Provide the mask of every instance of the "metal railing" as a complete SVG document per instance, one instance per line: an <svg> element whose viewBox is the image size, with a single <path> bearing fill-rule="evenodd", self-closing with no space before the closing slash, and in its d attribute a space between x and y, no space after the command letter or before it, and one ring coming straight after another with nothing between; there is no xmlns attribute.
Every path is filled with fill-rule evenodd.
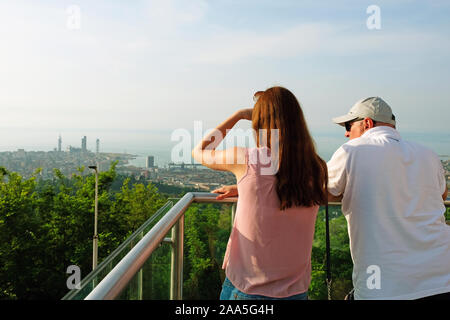
<svg viewBox="0 0 450 320"><path fill-rule="evenodd" d="M188 207L193 203L212 203L216 202L225 203L233 203L237 202L237 198L227 198L223 200L216 200L216 194L195 192L191 192L184 195L155 225L128 253L89 294L85 299L88 300L111 300L116 298L122 291L126 287L128 283L141 268L153 252L163 241L172 244L171 267L171 278L170 299L177 300L182 300L183 268L184 214ZM163 237L172 229L172 238L168 239Z"/></svg>
<svg viewBox="0 0 450 320"><path fill-rule="evenodd" d="M233 222L236 208L237 197L227 198L220 200L216 200L217 194L197 192L186 193L174 206L170 200L164 207L169 209L161 218L146 234L141 236L141 239L111 271L96 285L94 284L93 290L84 298L87 300L111 300L117 298L134 276L138 273L157 247L158 248L162 243L167 243L171 245L170 299L175 300L181 300L183 296L183 259L184 253L183 249L184 235L184 214L188 208L193 203L234 203L231 214ZM329 206L340 206L341 202L330 202ZM450 201L445 201L445 206L450 208ZM62 299L70 299L70 292ZM171 231L171 238L164 237ZM141 227L135 233L142 233ZM90 276L86 281L92 281ZM106 262L102 262L99 267L100 267ZM446 221L449 225L450 221Z"/></svg>

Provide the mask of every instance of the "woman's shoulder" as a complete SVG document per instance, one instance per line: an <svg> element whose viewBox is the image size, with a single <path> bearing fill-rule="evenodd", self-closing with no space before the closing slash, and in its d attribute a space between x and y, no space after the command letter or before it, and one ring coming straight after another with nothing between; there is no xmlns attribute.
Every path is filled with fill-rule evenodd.
<svg viewBox="0 0 450 320"><path fill-rule="evenodd" d="M248 152L248 163L251 165L259 165L264 164L262 165L268 164L271 160L271 149L265 146L261 147L249 148L247 152Z"/></svg>
<svg viewBox="0 0 450 320"><path fill-rule="evenodd" d="M261 148L255 147L235 147L234 149L235 155L236 153L239 158L239 156L244 157L249 160L249 164L254 164L251 160L257 160L262 154L266 154L268 152L264 153L265 149L268 149L265 147Z"/></svg>
<svg viewBox="0 0 450 320"><path fill-rule="evenodd" d="M242 164L246 164L251 167L270 166L272 161L271 156L271 152L270 148L266 147L252 147L248 148L244 147L236 147L235 149L237 157L237 163Z"/></svg>

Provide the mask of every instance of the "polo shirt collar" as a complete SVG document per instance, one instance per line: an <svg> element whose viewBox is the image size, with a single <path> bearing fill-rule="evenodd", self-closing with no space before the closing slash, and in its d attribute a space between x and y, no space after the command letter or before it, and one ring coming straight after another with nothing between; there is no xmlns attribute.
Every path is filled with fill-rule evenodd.
<svg viewBox="0 0 450 320"><path fill-rule="evenodd" d="M395 129L391 127L385 126L379 126L370 129L363 134L362 137L384 137L398 141L400 141L401 137L398 131Z"/></svg>

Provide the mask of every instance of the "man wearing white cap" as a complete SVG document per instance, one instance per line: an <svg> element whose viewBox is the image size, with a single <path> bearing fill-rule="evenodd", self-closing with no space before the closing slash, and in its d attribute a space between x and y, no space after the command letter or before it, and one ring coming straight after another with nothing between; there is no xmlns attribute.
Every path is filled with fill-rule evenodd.
<svg viewBox="0 0 450 320"><path fill-rule="evenodd" d="M423 297L450 299L450 226L446 225L444 216L445 208L443 201L448 196L443 167L437 155L421 145L403 140L396 129L395 118L388 104L379 97L371 97L357 102L346 115L332 119L336 123L346 128L346 136L351 139L338 149L327 164L329 175L328 190L335 200L342 200L342 211L347 219L351 253L354 265L353 271L354 299L418 299Z"/></svg>

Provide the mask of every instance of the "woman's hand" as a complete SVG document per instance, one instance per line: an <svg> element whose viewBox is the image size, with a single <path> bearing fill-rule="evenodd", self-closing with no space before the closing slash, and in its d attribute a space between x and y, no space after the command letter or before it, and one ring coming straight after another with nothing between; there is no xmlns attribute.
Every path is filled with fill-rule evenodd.
<svg viewBox="0 0 450 320"><path fill-rule="evenodd" d="M229 186L224 186L220 188L213 190L212 193L216 193L220 194L216 197L217 200L221 200L225 198L238 196L238 190L236 185L233 185Z"/></svg>
<svg viewBox="0 0 450 320"><path fill-rule="evenodd" d="M261 95L265 92L263 91L259 91L255 92L255 93L253 97L254 102L256 103Z"/></svg>
<svg viewBox="0 0 450 320"><path fill-rule="evenodd" d="M242 109L237 111L237 115L240 120L247 120L252 121L252 116L253 108L249 108L247 109Z"/></svg>

